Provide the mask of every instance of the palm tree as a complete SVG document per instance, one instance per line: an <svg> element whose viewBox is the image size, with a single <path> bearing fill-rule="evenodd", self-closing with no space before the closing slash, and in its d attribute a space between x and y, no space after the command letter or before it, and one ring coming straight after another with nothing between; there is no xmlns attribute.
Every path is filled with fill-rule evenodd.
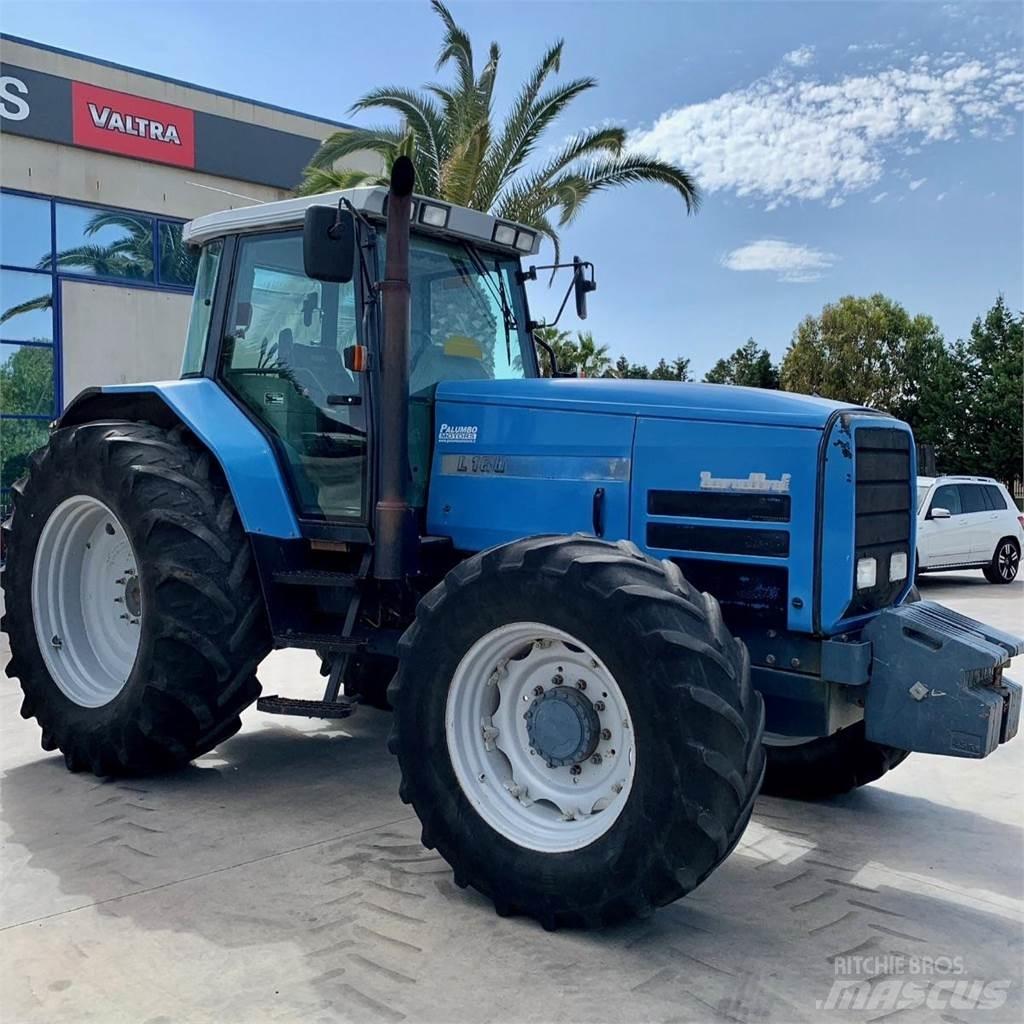
<svg viewBox="0 0 1024 1024"><path fill-rule="evenodd" d="M583 377L600 377L611 365L611 360L608 354L608 346L597 346L591 331L582 332L577 332L577 354L576 358L579 371Z"/></svg>
<svg viewBox="0 0 1024 1024"><path fill-rule="evenodd" d="M352 111L389 110L402 117L403 127L361 128L337 132L326 139L314 156L297 191L301 196L363 185L386 184L392 163L400 155L408 155L415 163L418 192L531 226L553 243L557 262L560 253L558 230L572 223L593 193L634 182L662 182L679 193L689 213L696 212L700 199L699 187L683 168L640 154L626 152L626 131L620 127L605 127L579 132L549 158L531 162L542 137L574 99L596 86L596 79L586 77L547 87L548 79L559 71L564 42L560 40L549 48L522 87L501 125L493 118L492 95L500 58L500 47L492 42L484 68L477 74L470 39L440 0L430 2L444 24L445 36L434 70L453 65L456 79L452 85L432 83L419 90L389 85L369 92L351 107ZM343 160L360 151L371 151L383 157L384 175L343 168Z"/></svg>

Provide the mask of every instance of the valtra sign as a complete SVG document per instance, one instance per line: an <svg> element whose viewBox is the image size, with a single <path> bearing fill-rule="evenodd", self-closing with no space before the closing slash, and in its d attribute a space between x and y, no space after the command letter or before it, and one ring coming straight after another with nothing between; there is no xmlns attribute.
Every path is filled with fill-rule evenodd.
<svg viewBox="0 0 1024 1024"><path fill-rule="evenodd" d="M294 189L324 133L301 135L241 120L115 90L5 62L0 65L0 131L4 136L15 135L115 154L120 157L187 168L223 178L257 183L284 189Z"/></svg>
<svg viewBox="0 0 1024 1024"><path fill-rule="evenodd" d="M189 167L195 166L195 143L194 112L188 109L75 81L72 85L72 119L74 144L150 161Z"/></svg>

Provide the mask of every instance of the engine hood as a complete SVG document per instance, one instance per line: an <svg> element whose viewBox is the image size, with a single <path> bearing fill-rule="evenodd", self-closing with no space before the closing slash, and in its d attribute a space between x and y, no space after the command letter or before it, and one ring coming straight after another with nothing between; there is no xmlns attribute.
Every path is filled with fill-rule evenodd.
<svg viewBox="0 0 1024 1024"><path fill-rule="evenodd" d="M755 424L772 424L821 429L837 410L854 410L861 407L816 397L770 390L719 385L644 380L542 378L521 380L480 380L445 382L438 385L437 398L446 402L466 402L481 405L498 405L662 418Z"/></svg>

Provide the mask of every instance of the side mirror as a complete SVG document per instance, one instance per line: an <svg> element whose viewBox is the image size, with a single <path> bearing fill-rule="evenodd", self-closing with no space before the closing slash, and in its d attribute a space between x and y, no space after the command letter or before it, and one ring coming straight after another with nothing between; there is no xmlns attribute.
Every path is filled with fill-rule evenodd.
<svg viewBox="0 0 1024 1024"><path fill-rule="evenodd" d="M576 309L579 319L583 320L587 319L587 294L596 290L596 282L593 278L593 265L583 261L574 256L573 260L574 274L573 284L574 288ZM586 270L589 266L590 270L590 279L586 275Z"/></svg>
<svg viewBox="0 0 1024 1024"><path fill-rule="evenodd" d="M305 213L303 239L304 271L309 278L325 282L346 283L351 281L354 275L356 248L355 220L351 212L345 209L326 206L309 206Z"/></svg>
<svg viewBox="0 0 1024 1024"><path fill-rule="evenodd" d="M940 507L933 507L929 514L929 518L934 519L947 519L951 518L951 514L948 509Z"/></svg>

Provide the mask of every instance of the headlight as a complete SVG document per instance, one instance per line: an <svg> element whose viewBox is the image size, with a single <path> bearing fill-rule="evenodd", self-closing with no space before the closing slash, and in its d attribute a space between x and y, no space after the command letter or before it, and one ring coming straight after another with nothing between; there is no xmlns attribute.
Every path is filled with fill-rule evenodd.
<svg viewBox="0 0 1024 1024"><path fill-rule="evenodd" d="M423 202L421 206L419 219L422 224L433 227L440 228L444 228L447 224L449 212L448 208L438 205Z"/></svg>
<svg viewBox="0 0 1024 1024"><path fill-rule="evenodd" d="M877 574L877 564L875 558L862 558L858 560L856 567L856 586L858 590L865 589L869 589L875 586Z"/></svg>
<svg viewBox="0 0 1024 1024"><path fill-rule="evenodd" d="M536 237L534 233L526 231L520 231L516 238L516 248L523 252L528 253L532 251Z"/></svg>
<svg viewBox="0 0 1024 1024"><path fill-rule="evenodd" d="M896 582L906 579L908 570L908 559L905 551L892 554L889 565L889 578L890 582Z"/></svg>
<svg viewBox="0 0 1024 1024"><path fill-rule="evenodd" d="M499 223L495 226L493 234L493 241L500 245L513 246L515 242L517 232L513 226Z"/></svg>

